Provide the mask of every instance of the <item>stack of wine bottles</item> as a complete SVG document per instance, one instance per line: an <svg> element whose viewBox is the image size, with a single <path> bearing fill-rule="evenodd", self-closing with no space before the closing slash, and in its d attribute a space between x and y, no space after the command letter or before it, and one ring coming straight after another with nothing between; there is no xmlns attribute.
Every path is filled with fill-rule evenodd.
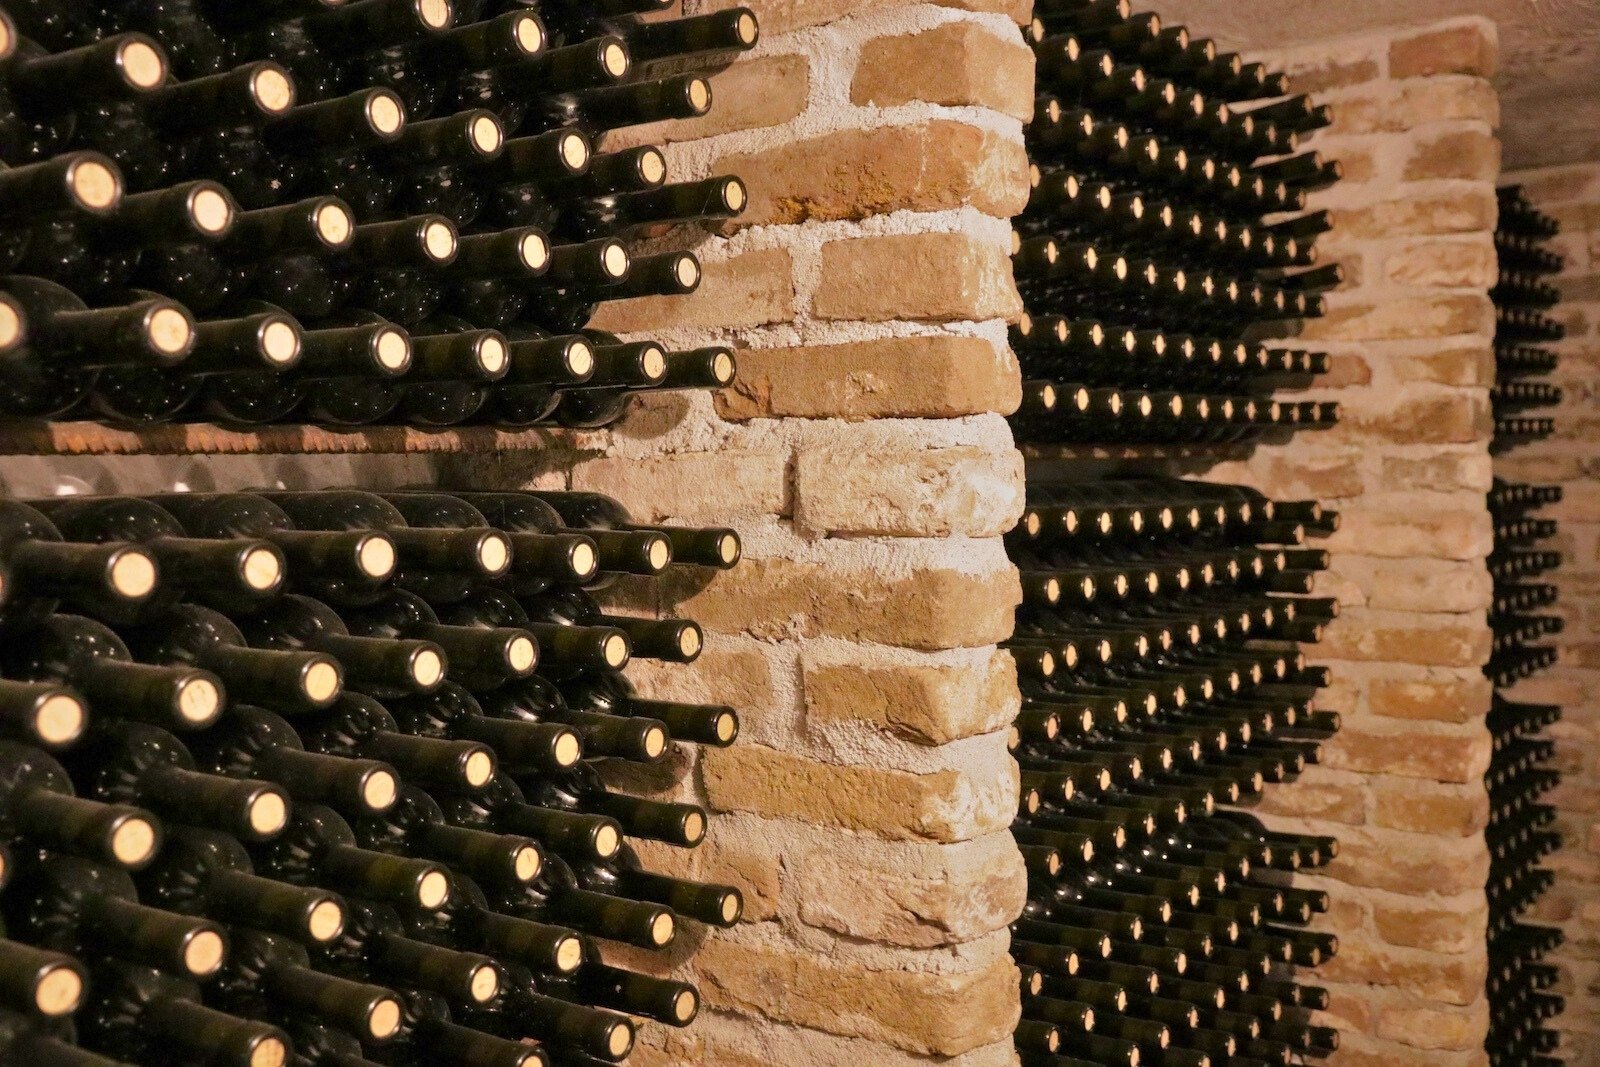
<svg viewBox="0 0 1600 1067"><path fill-rule="evenodd" d="M1502 691L1556 663L1557 650L1543 639L1561 632L1563 619L1553 612L1559 590L1547 577L1561 562L1560 552L1544 546L1558 533L1555 521L1540 517L1540 510L1561 502L1561 487L1516 484L1496 479L1487 501L1495 526L1495 546L1489 564L1495 587L1490 616L1494 647L1486 670L1497 689L1488 722L1494 750L1485 780L1491 803L1486 839L1492 861L1486 891L1490 912L1488 927L1490 1030L1486 1048L1494 1067L1553 1067L1560 1038L1544 1024L1563 1010L1563 998L1551 991L1558 973L1544 958L1563 941L1560 929L1524 922L1527 912L1551 885L1552 874L1538 864L1561 845L1554 808L1542 799L1560 780L1553 768L1554 746L1540 731L1560 719L1559 707L1516 701ZM1527 417L1530 409L1560 403L1560 389L1536 380L1556 369L1556 354L1536 345L1562 337L1561 327L1545 315L1559 300L1558 292L1542 278L1561 269L1561 258L1543 245L1558 232L1556 221L1537 211L1518 187L1500 192L1500 227L1496 237L1502 271L1494 294L1498 313L1494 451L1502 452L1553 433L1553 419Z"/></svg>
<svg viewBox="0 0 1600 1067"><path fill-rule="evenodd" d="M1555 431L1555 420L1529 413L1561 404L1562 389L1538 380L1555 371L1556 354L1543 346L1566 336L1563 325L1546 314L1561 300L1559 290L1545 279L1563 269L1563 258L1547 246L1550 239L1556 236L1560 227L1555 219L1538 211L1518 185L1499 190L1499 221L1495 239L1500 275L1492 294L1497 314L1495 344L1498 375L1492 396L1495 422L1493 450L1500 454L1529 442L1545 439Z"/></svg>
<svg viewBox="0 0 1600 1067"><path fill-rule="evenodd" d="M1309 1023L1307 1012L1327 1005L1324 990L1294 982L1293 967L1314 967L1336 950L1336 939L1305 928L1329 903L1324 893L1290 887L1289 874L1325 865L1338 851L1332 839L1273 832L1240 808L1259 800L1268 784L1293 782L1338 725L1338 715L1313 708L1327 672L1307 665L1297 643L1316 640L1337 605L1306 595L1327 554L1300 546L1309 530L1326 532L1334 518L1310 502L1274 502L1241 487L1156 479L1031 486L1028 516L1010 540L1026 591L1011 649L1019 664L1025 701L1013 735L1025 789L1015 833L1032 872L1029 904L1014 930L1013 952L1025 968L1024 1007L1018 1042L1029 1065L1163 1063L1193 1067L1279 1063L1336 1049L1337 1032Z"/></svg>
<svg viewBox="0 0 1600 1067"><path fill-rule="evenodd" d="M1161 23L1156 14L1131 14L1126 0L1053 0L1039 4L1030 34L1038 60L1039 94L1027 134L1033 191L1014 238L1014 269L1029 312L1012 336L1026 377L1019 429L1031 441L1049 443L1209 443L1249 441L1295 429L1327 427L1337 419L1336 404L1276 400L1276 389L1305 385L1327 369L1328 356L1283 343L1299 321L1324 314L1323 292L1342 283L1339 265L1316 266L1315 237L1331 225L1327 211L1305 213L1306 195L1339 179L1341 166L1315 152L1294 154L1298 137L1330 122L1328 111L1301 95L1260 103L1287 91L1283 77Z"/></svg>
<svg viewBox="0 0 1600 1067"><path fill-rule="evenodd" d="M54 498L31 505L0 500L0 845L0 1061L80 1065L204 1063L225 1067L597 1064L627 1060L641 1019L687 1027L700 1006L695 988L604 963L601 940L658 951L673 945L683 920L728 927L742 916L738 890L651 873L641 863L630 838L693 849L707 831L704 810L608 790L594 760L662 761L675 740L724 747L739 733L732 709L641 700L621 672L632 656L687 663L702 651L695 623L607 616L589 594L623 575L657 576L671 566L733 567L741 551L733 531L636 525L613 499L589 493L368 493L339 491Z"/></svg>
<svg viewBox="0 0 1600 1067"><path fill-rule="evenodd" d="M693 292L702 270L691 252L630 255L629 241L681 224L727 219L742 212L748 195L735 177L669 184L665 157L653 146L596 154L606 130L707 113L712 103L705 71L757 43L757 19L743 7L692 18L646 19L671 7L671 0L544 0L276 0L258 5L209 0L154 5L126 0L7 0L0 21L0 269L0 413L16 417L218 421L232 423L608 425L640 390L717 388L732 381L733 355L723 348L676 352L585 328L598 301Z"/></svg>
<svg viewBox="0 0 1600 1067"><path fill-rule="evenodd" d="M1298 137L1328 124L1328 111L1286 91L1283 78L1115 0L1040 0L1031 29L1041 91L1028 135L1033 195L1017 226L1014 263L1028 313L1011 335L1027 380L1014 432L1032 455L1025 520L1007 539L1025 587L1013 642L1025 700L1012 737L1025 788L1015 831L1031 872L1030 903L1012 933L1025 993L1017 1041L1026 1067L1159 1064L1189 1067L1256 1067L1324 1055L1338 1047L1338 1032L1313 1023L1328 994L1296 977L1336 951L1336 938L1311 929L1327 895L1292 884L1293 873L1326 865L1338 849L1333 839L1275 831L1246 811L1270 785L1292 783L1338 726L1338 715L1315 707L1327 670L1307 665L1300 643L1317 641L1339 605L1311 594L1328 555L1305 542L1334 532L1338 517L1315 502L1273 500L1252 489L1173 478L1162 458L1174 444L1191 452L1333 425L1336 405L1277 398L1327 370L1328 355L1289 344L1301 321L1324 313L1323 293L1343 280L1339 266L1317 266L1314 239L1330 225L1326 212L1306 213L1306 194L1338 179L1339 167L1297 147ZM1071 459L1082 445L1119 446L1119 476Z"/></svg>

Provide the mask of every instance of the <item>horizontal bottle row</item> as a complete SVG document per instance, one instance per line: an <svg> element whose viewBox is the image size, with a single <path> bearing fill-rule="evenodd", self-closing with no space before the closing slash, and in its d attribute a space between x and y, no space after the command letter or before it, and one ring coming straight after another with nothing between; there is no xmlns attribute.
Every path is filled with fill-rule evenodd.
<svg viewBox="0 0 1600 1067"><path fill-rule="evenodd" d="M692 529L635 524L615 500L593 493L450 493L413 491L380 495L355 491L170 494L147 498L64 497L0 505L0 543L11 571L0 623L26 624L64 601L115 621L136 620L145 612L190 597L229 611L251 610L290 590L365 609L397 588L441 606L458 603L480 587L520 595L553 594L551 587L608 585L618 574L658 575L674 563L724 568L736 565L740 555L739 535L725 528Z"/></svg>
<svg viewBox="0 0 1600 1067"><path fill-rule="evenodd" d="M1303 430L1327 429L1337 425L1341 410L1336 402L1268 400L1248 396L1146 391L1034 379L1023 382L1023 403L1011 421L1018 435L1029 441L1080 444L1219 444L1250 442Z"/></svg>
<svg viewBox="0 0 1600 1067"><path fill-rule="evenodd" d="M83 415L135 422L203 419L256 425L300 418L340 425L360 425L400 417L423 426L484 422L515 427L555 422L577 427L605 425L621 415L630 397L645 391L717 388L731 383L735 372L734 354L723 347L671 353L652 342L625 343L613 335L590 331L558 335L516 323L506 330L471 328L464 319L440 315L409 331L377 315L360 313L305 327L278 304L251 301L237 308L238 317L198 320L183 306L145 290L131 304L89 309L68 290L40 278L0 278L0 335L11 339L10 352L0 356L0 410L17 417L56 418ZM109 333L123 341L112 348L96 343Z"/></svg>
<svg viewBox="0 0 1600 1067"><path fill-rule="evenodd" d="M1220 386L1269 393L1273 388L1304 384L1331 368L1328 354L1181 333L1110 326L1092 319L1026 315L1011 331L1011 341L1025 372L1100 385L1123 385L1147 388L1180 385L1203 389Z"/></svg>

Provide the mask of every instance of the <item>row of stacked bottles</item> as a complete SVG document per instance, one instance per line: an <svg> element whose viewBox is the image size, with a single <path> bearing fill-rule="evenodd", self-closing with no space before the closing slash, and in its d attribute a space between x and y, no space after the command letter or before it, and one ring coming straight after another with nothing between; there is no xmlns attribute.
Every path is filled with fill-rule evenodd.
<svg viewBox="0 0 1600 1067"><path fill-rule="evenodd" d="M1554 744L1540 733L1560 718L1560 707L1514 701L1502 691L1556 663L1557 652L1545 639L1562 631L1562 618L1549 612L1557 605L1557 588L1547 577L1562 562L1560 552L1544 546L1558 534L1557 524L1539 513L1562 499L1561 487L1510 483L1497 478L1488 500L1496 534L1489 564L1495 587L1489 621L1494 637L1487 673L1497 688L1488 722L1494 749L1485 781L1491 807L1485 836L1491 859L1487 884L1490 1027L1486 1050L1494 1067L1556 1067L1559 1036L1545 1024L1563 1010L1563 998L1552 991L1559 975L1545 957L1562 943L1560 929L1527 922L1525 916L1552 884L1553 875L1538 864L1561 845L1554 809L1543 798L1560 780L1553 768ZM1541 380L1556 369L1556 354L1541 345L1561 339L1565 330L1549 314L1560 294L1545 278L1560 271L1563 259L1546 245L1559 232L1556 221L1536 210L1519 187L1501 189L1496 243L1501 273L1493 295L1497 312L1494 453L1501 454L1554 433L1554 420L1529 413L1561 402L1561 389Z"/></svg>
<svg viewBox="0 0 1600 1067"><path fill-rule="evenodd" d="M1311 928L1328 895L1294 885L1294 873L1324 866L1338 853L1334 839L1272 830L1248 810L1271 786L1292 783L1338 727L1338 715L1315 707L1328 671L1308 664L1301 645L1317 641L1339 605L1313 593L1328 553L1306 543L1335 531L1338 518L1315 502L1273 500L1249 488L1175 478L1162 456L1250 442L1336 423L1337 405L1278 397L1327 369L1327 356L1288 342L1300 321L1324 313L1323 292L1343 280L1339 266L1318 266L1314 239L1330 225L1326 212L1306 212L1306 195L1338 179L1338 165L1296 148L1300 136L1328 124L1327 110L1288 93L1282 77L1117 0L1040 0L1028 35L1038 58L1039 94L1028 136L1033 194L1017 225L1014 262L1027 313L1011 339L1024 369L1024 403L1012 426L1031 459L1026 517L1007 540L1025 587L1012 648L1025 696L1012 736L1025 790L1014 831L1030 869L1030 901L1013 930L1013 952L1023 970L1023 1016L1016 1038L1025 1067L1162 1064L1189 1067L1258 1067L1323 1056L1338 1048L1338 1031L1313 1023L1328 994L1302 977L1337 951L1337 938Z"/></svg>
<svg viewBox="0 0 1600 1067"><path fill-rule="evenodd" d="M641 864L630 839L694 848L708 828L702 808L632 797L606 788L594 761L661 762L676 741L726 747L739 733L733 709L641 700L621 672L632 656L686 664L699 656L704 638L695 623L608 616L592 596L623 575L658 577L671 567L732 568L741 552L733 531L637 525L613 499L589 493L459 493L419 490L378 495L347 491L80 497L0 503L0 543L7 566L0 620L0 835L4 858L0 908L0 1061L20 1063L338 1067L459 1063L496 1067L625 1062L642 1020L687 1027L700 1007L695 988L605 963L600 940L660 953L675 943L684 921L730 927L743 913L738 890L655 874Z"/></svg>
<svg viewBox="0 0 1600 1067"><path fill-rule="evenodd" d="M693 253L631 254L639 240L680 224L716 223L742 212L748 195L735 177L669 183L665 156L653 146L598 152L607 130L705 114L713 104L707 72L758 42L757 20L743 7L692 18L656 18L672 0L274 0L268 3L8 0L0 24L0 287L0 413L14 417L231 423L609 425L639 391L718 387L733 380L733 355L724 347L682 352L586 329L598 301L693 292L702 272Z"/></svg>

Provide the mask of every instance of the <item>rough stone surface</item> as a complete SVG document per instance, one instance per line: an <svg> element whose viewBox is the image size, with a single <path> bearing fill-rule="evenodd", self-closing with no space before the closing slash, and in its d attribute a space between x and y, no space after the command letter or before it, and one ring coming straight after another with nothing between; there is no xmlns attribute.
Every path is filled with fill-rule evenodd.
<svg viewBox="0 0 1600 1067"><path fill-rule="evenodd" d="M955 22L916 34L872 40L863 51L851 89L851 98L856 104L886 107L920 101L956 106L967 105L991 108L1026 122L1033 117L1034 79L1032 51L1014 41L1004 40L971 23Z"/></svg>
<svg viewBox="0 0 1600 1067"><path fill-rule="evenodd" d="M814 300L814 312L819 318L876 321L907 319L937 322L1019 318L1022 308L1005 247L964 234L933 233L860 238L831 242L823 247L823 279Z"/></svg>
<svg viewBox="0 0 1600 1067"><path fill-rule="evenodd" d="M970 206L997 217L1008 218L1026 206L1028 187L1026 152L1021 140L958 122L936 121L910 126L842 131L753 153L736 153L720 158L710 169L740 176L751 190L751 207L738 221L743 225L855 219L901 210L938 211Z"/></svg>
<svg viewBox="0 0 1600 1067"><path fill-rule="evenodd" d="M716 399L721 416L738 421L759 418L837 418L855 420L881 418L950 418L992 412L1009 415L1020 403L1020 376L1014 355L984 339L952 335L927 335L788 349L750 349L739 352L737 381Z"/></svg>

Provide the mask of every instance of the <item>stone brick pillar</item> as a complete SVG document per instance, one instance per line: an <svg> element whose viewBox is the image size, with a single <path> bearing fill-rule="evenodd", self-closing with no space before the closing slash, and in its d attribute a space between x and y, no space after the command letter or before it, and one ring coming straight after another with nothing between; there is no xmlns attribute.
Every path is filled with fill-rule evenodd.
<svg viewBox="0 0 1600 1067"><path fill-rule="evenodd" d="M1566 631L1556 639L1562 657L1557 668L1520 685L1510 693L1514 699L1562 704L1564 721L1546 732L1557 742L1557 767L1564 776L1560 788L1545 799L1556 807L1565 847L1545 864L1556 872L1556 883L1531 918L1565 928L1568 943L1554 956L1563 974L1557 991L1567 998L1567 1011L1556 1024L1563 1032L1562 1054L1575 1063L1600 1062L1600 815L1600 710L1595 697L1600 681L1600 475L1595 442L1600 421L1600 395L1594 382L1600 374L1600 177L1600 162L1506 175L1505 181L1524 184L1538 207L1560 219L1563 234L1553 246L1566 256L1565 272L1557 280L1564 301L1554 312L1568 328L1567 341L1553 347L1560 353L1559 369L1548 380L1564 389L1556 438L1524 447L1496 461L1496 473L1509 480L1562 485L1564 502L1540 513L1559 520L1564 563L1551 579L1559 586Z"/></svg>
<svg viewBox="0 0 1600 1067"><path fill-rule="evenodd" d="M1334 108L1335 123L1311 144L1345 164L1347 180L1313 200L1333 212L1334 230L1318 241L1324 259L1345 264L1351 282L1330 298L1331 314L1308 328L1304 342L1335 354L1321 396L1343 404L1343 426L1211 471L1208 477L1244 479L1275 496L1317 498L1342 512L1343 529L1327 543L1334 565L1319 583L1344 609L1313 657L1332 666L1334 685L1322 703L1344 714L1344 728L1325 748L1326 760L1295 785L1272 793L1265 806L1283 825L1338 836L1343 852L1321 881L1335 899L1324 926L1341 937L1339 956L1317 972L1333 991L1332 1023L1344 1030L1344 1049L1329 1062L1347 1065L1452 1065L1484 1062L1486 799L1482 778L1491 752L1484 720L1492 690L1481 671L1491 648L1486 619L1492 588L1484 563L1493 539L1485 498L1491 480L1489 387L1493 380L1495 186L1499 173L1498 100L1489 82L1496 52L1493 23L1471 18L1430 27L1320 43L1264 56Z"/></svg>
<svg viewBox="0 0 1600 1067"><path fill-rule="evenodd" d="M708 650L695 668L635 674L656 695L736 704L746 727L737 747L683 755L667 774L625 785L707 803L715 813L707 843L693 854L664 849L651 864L688 863L692 876L734 882L748 893L749 923L683 946L680 971L701 984L708 1010L689 1031L650 1030L665 1046L639 1051L636 1063L818 1066L1009 1065L1019 996L1005 929L1025 900L1025 873L1009 831L1020 787L1005 739L1018 702L1013 662L995 647L1010 631L1020 586L999 539L1022 512L1022 464L1004 420L1021 395L1005 324L1021 312L1009 265L1009 222L1028 195L1021 123L1032 111L1032 56L1020 40L1018 0L940 3L753 1L764 31L760 47L712 80L717 105L705 120L631 131L601 147L667 142L674 180L736 172L749 182L753 202L736 229L697 242L707 275L697 295L607 307L596 325L688 348L716 341L739 347L740 378L722 397L663 397L573 451L475 459L454 473L480 482L565 484L617 494L640 518L732 523L745 536L746 562L704 588L678 588L659 604L616 593L624 607L693 617L708 629ZM688 2L689 13L728 3Z"/></svg>

